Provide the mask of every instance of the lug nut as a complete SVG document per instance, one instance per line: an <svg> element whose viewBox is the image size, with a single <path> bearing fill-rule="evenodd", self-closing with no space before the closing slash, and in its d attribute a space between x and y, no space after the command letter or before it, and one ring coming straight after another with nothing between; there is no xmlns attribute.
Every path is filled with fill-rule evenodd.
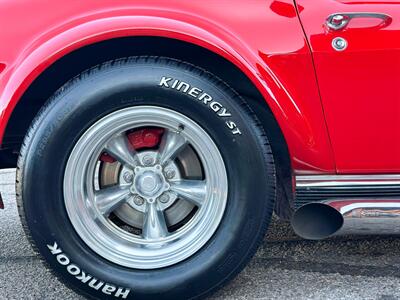
<svg viewBox="0 0 400 300"><path fill-rule="evenodd" d="M166 203L170 200L170 198L168 194L165 193L161 195L158 199L160 202L165 204Z"/></svg>
<svg viewBox="0 0 400 300"><path fill-rule="evenodd" d="M130 172L126 172L123 174L123 178L127 183L131 183L133 179L133 174L130 173Z"/></svg>
<svg viewBox="0 0 400 300"><path fill-rule="evenodd" d="M148 166L152 165L154 162L154 158L149 155L145 155L142 160L143 165Z"/></svg>
<svg viewBox="0 0 400 300"><path fill-rule="evenodd" d="M134 203L139 206L143 205L144 204L144 200L143 198L139 196L135 196L133 199Z"/></svg>
<svg viewBox="0 0 400 300"><path fill-rule="evenodd" d="M172 169L168 169L165 174L167 178L167 179L171 179L175 176L176 172Z"/></svg>

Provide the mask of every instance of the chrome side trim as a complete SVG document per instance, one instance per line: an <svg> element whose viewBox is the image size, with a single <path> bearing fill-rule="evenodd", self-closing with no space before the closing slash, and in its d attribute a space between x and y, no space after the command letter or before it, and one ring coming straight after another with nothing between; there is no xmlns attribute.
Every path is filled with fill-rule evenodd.
<svg viewBox="0 0 400 300"><path fill-rule="evenodd" d="M304 175L296 176L296 188L319 187L330 187L363 186L368 186L391 185L400 185L400 174L385 174L383 175Z"/></svg>

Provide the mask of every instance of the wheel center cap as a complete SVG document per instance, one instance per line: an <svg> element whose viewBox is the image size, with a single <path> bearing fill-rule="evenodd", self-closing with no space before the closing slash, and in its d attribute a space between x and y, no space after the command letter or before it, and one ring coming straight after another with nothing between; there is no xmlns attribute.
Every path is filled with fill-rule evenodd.
<svg viewBox="0 0 400 300"><path fill-rule="evenodd" d="M144 171L142 174L138 175L135 179L135 187L138 193L148 197L151 197L155 195L159 192L163 185L163 181L160 175L152 171Z"/></svg>
<svg viewBox="0 0 400 300"><path fill-rule="evenodd" d="M152 191L156 188L157 184L157 178L152 174L148 174L150 175L145 175L140 178L140 182L141 188L143 191L148 191L148 192Z"/></svg>

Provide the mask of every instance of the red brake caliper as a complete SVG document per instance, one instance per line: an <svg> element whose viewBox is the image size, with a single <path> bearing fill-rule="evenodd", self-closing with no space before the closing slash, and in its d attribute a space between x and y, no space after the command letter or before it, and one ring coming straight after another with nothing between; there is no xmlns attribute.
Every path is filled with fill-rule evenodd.
<svg viewBox="0 0 400 300"><path fill-rule="evenodd" d="M164 129L160 128L147 128L138 130L132 132L127 135L129 141L135 150L139 150L143 148L151 148L157 146L160 142ZM100 157L101 161L110 163L115 162L115 159L107 153L103 153Z"/></svg>
<svg viewBox="0 0 400 300"><path fill-rule="evenodd" d="M128 139L131 144L134 148L135 150L139 150L142 148L150 148L154 147L158 145L161 139L161 137L164 131L164 129L160 128L151 128L147 129L142 129L132 132L128 134Z"/></svg>

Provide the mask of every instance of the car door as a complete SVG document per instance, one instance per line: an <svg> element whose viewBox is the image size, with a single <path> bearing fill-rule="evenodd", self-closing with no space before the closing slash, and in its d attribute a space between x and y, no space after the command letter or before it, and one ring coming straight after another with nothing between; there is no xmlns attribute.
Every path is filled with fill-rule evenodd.
<svg viewBox="0 0 400 300"><path fill-rule="evenodd" d="M299 15L312 52L317 77L326 120L334 154L338 173L400 173L400 0L382 1L321 0L317 1L303 0L296 0Z"/></svg>

